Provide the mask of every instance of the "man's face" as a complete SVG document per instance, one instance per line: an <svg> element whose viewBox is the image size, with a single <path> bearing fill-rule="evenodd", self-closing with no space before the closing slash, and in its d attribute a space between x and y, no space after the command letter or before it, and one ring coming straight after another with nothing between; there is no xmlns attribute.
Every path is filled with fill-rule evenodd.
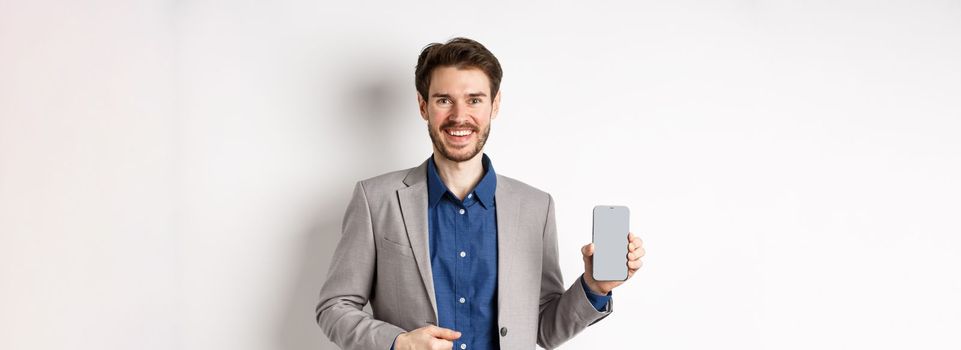
<svg viewBox="0 0 961 350"><path fill-rule="evenodd" d="M436 152L447 159L457 162L463 162L474 158L481 152L489 134L491 120L496 118L499 106L500 94L495 97L490 97L490 81L484 72L475 68L458 69L454 67L438 67L433 70L427 100L418 94L421 115L428 123L429 134Z"/></svg>

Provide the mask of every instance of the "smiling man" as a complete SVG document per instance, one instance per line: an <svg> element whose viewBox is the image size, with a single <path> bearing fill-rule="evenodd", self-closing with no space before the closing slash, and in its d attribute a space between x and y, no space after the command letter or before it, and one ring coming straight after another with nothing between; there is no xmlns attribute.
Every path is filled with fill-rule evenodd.
<svg viewBox="0 0 961 350"><path fill-rule="evenodd" d="M593 244L582 246L585 273L565 289L559 265L553 199L549 194L509 177L496 174L490 158L482 152L499 109L501 95L499 89L502 73L498 60L483 45L467 38L455 38L444 44L434 43L421 50L414 75L420 114L427 123L434 154L417 167L386 174L358 182L344 219L341 239L337 247L316 309L317 323L332 341L343 349L532 349L536 345L553 349L613 311L611 291L623 281L595 281L592 277ZM644 250L640 239L625 231L625 249L628 279L640 268ZM374 314L362 311L369 301Z"/></svg>

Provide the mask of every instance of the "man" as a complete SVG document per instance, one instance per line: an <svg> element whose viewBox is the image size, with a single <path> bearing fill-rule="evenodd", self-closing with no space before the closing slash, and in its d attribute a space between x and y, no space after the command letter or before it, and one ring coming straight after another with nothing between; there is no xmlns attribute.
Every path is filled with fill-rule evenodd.
<svg viewBox="0 0 961 350"><path fill-rule="evenodd" d="M612 312L611 290L624 283L596 281L592 278L592 244L581 247L586 272L565 291L559 264L553 200L548 194L516 180L496 174L489 157L481 153L500 104L499 84L503 75L498 61L484 46L470 39L456 38L444 44L434 43L422 49L415 72L419 108L433 144L433 156L416 168L389 173L359 182L346 212L341 239L337 247L316 310L318 324L332 341L344 349L531 349L535 344L552 349ZM625 231L628 279L640 268L644 250L640 239ZM374 315L361 310L370 301Z"/></svg>

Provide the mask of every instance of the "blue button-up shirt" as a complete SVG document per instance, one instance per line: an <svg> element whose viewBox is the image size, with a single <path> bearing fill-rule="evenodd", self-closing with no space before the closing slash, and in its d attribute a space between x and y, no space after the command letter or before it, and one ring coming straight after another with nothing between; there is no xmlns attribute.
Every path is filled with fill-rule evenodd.
<svg viewBox="0 0 961 350"><path fill-rule="evenodd" d="M429 248L438 316L438 326L461 332L461 337L454 341L454 349L499 349L497 322L497 232L495 198L496 174L486 153L482 157L484 174L479 183L461 200L450 192L439 176L433 157L429 158L427 171ZM596 309L603 310L611 297L590 293L585 283L584 287L588 299Z"/></svg>
<svg viewBox="0 0 961 350"><path fill-rule="evenodd" d="M461 337L454 341L454 349L461 349L463 344L469 349L497 349L498 345L496 324L497 320L497 230L495 201L496 175L487 154L483 156L484 175L476 186L462 200L451 194L439 176L432 156L428 163L427 179L428 191L428 224L430 257L438 315L438 326L461 332Z"/></svg>

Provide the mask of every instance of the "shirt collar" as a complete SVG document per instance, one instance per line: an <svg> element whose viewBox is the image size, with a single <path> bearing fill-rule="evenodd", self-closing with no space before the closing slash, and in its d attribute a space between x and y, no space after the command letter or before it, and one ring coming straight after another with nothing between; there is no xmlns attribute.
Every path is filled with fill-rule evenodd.
<svg viewBox="0 0 961 350"><path fill-rule="evenodd" d="M477 197L477 198L485 208L491 208L494 203L494 197L496 186L496 174L489 157L485 154L482 154L482 161L485 174L472 191ZM449 191L439 175L432 155L428 161L427 179L428 195L428 207L434 207L443 195Z"/></svg>

